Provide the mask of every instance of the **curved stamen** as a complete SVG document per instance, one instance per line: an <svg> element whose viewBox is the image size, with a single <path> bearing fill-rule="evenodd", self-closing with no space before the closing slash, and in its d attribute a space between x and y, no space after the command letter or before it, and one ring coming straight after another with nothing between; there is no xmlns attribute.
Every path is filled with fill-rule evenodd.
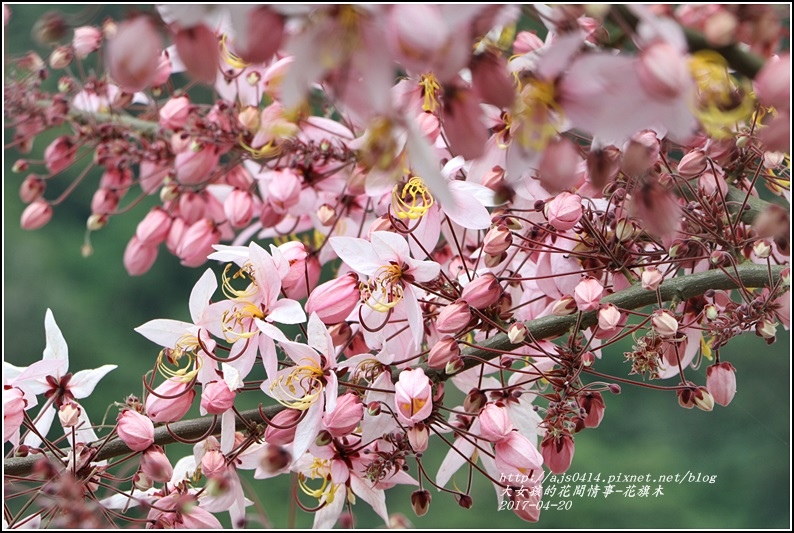
<svg viewBox="0 0 794 533"><path fill-rule="evenodd" d="M308 364L298 365L287 374L281 374L270 386L270 390L277 402L288 408L302 411L307 409L319 399L323 391L323 383L322 378L324 374L323 370L310 360Z"/></svg>
<svg viewBox="0 0 794 533"><path fill-rule="evenodd" d="M361 283L360 288L362 300L372 309L379 312L386 312L394 307L402 300L404 289L402 280L403 274L403 267L393 264L381 266L373 277L366 283Z"/></svg>
<svg viewBox="0 0 794 533"><path fill-rule="evenodd" d="M421 178L414 176L400 189L399 185L395 186L392 192L392 206L397 217L401 219L409 219L413 220L422 217L434 204L434 198Z"/></svg>

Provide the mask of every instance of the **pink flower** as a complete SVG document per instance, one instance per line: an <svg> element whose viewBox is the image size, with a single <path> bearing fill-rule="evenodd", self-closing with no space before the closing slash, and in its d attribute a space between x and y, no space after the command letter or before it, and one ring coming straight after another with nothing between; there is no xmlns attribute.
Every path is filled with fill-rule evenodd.
<svg viewBox="0 0 794 533"><path fill-rule="evenodd" d="M4 437L3 442L10 442L15 448L19 441L19 430L24 419L24 412L27 402L24 398L24 394L22 390L17 387L6 385L3 389L3 429Z"/></svg>
<svg viewBox="0 0 794 533"><path fill-rule="evenodd" d="M654 266L650 266L643 271L641 275L641 279L642 287L647 290L657 290L660 285L664 279L662 273Z"/></svg>
<svg viewBox="0 0 794 533"><path fill-rule="evenodd" d="M155 206L146 215L137 226L135 235L142 245L156 246L165 241L167 237L172 223L172 219L166 211L160 207Z"/></svg>
<svg viewBox="0 0 794 533"><path fill-rule="evenodd" d="M757 98L762 105L775 107L780 112L786 112L790 110L791 88L791 59L789 54L785 54L777 58L773 58L767 61L764 66L755 78L753 84Z"/></svg>
<svg viewBox="0 0 794 533"><path fill-rule="evenodd" d="M411 426L426 419L430 416L433 407L431 382L421 367L413 370L404 370L400 373L398 381L395 385L395 403L398 417L404 424Z"/></svg>
<svg viewBox="0 0 794 533"><path fill-rule="evenodd" d="M715 402L723 406L727 406L732 400L736 392L736 385L735 368L728 362L720 362L707 368L706 387L711 394Z"/></svg>
<svg viewBox="0 0 794 533"><path fill-rule="evenodd" d="M675 336L678 330L679 325L677 320L669 311L663 310L657 310L652 317L652 323L654 328L659 335L664 338L671 338Z"/></svg>
<svg viewBox="0 0 794 533"><path fill-rule="evenodd" d="M187 149L181 151L176 155L175 162L176 178L181 184L188 185L197 185L207 181L213 171L218 165L220 154L217 146L193 141L188 145Z"/></svg>
<svg viewBox="0 0 794 533"><path fill-rule="evenodd" d="M173 422L181 419L191 407L195 394L192 383L183 381L177 378L172 378L166 380L149 394L146 400L145 405L146 413L150 420L154 422Z"/></svg>
<svg viewBox="0 0 794 533"><path fill-rule="evenodd" d="M180 240L176 250L176 255L180 258L181 262L184 266L193 267L199 266L207 260L209 254L213 253L213 246L219 242L221 236L220 232L214 223L208 219L201 219L186 229Z"/></svg>
<svg viewBox="0 0 794 533"><path fill-rule="evenodd" d="M337 399L337 403L333 411L327 412L323 415L323 425L333 437L339 438L348 435L354 431L363 417L364 407L361 401L356 394L348 393L341 396Z"/></svg>
<svg viewBox="0 0 794 533"><path fill-rule="evenodd" d="M459 300L448 305L442 309L438 315L436 322L436 327L439 332L453 334L460 332L466 327L471 320L471 312L468 304L464 300Z"/></svg>
<svg viewBox="0 0 794 533"><path fill-rule="evenodd" d="M291 444L294 439L297 426L296 422L301 415L301 411L294 409L287 409L275 415L272 419L273 424L268 426L265 431L265 441L273 445L277 445L281 446Z"/></svg>
<svg viewBox="0 0 794 533"><path fill-rule="evenodd" d="M428 355L428 365L432 368L439 369L443 368L451 361L460 357L460 348L456 340L450 336L443 336L440 340L433 344Z"/></svg>
<svg viewBox="0 0 794 533"><path fill-rule="evenodd" d="M582 215L582 208L581 199L578 195L565 192L559 194L546 205L546 215L549 222L554 228L560 231L565 231L573 228L578 222Z"/></svg>
<svg viewBox="0 0 794 533"><path fill-rule="evenodd" d="M151 420L135 411L127 409L120 414L117 423L116 431L120 439L133 451L144 451L154 443L154 427Z"/></svg>
<svg viewBox="0 0 794 533"><path fill-rule="evenodd" d="M142 241L137 236L133 236L129 242L125 250L123 260L125 268L130 276L138 276L144 274L151 268L157 257L158 252L157 245L152 245Z"/></svg>
<svg viewBox="0 0 794 533"><path fill-rule="evenodd" d="M44 157L47 170L54 175L69 167L74 160L77 151L73 140L67 136L60 136L50 143L45 150Z"/></svg>
<svg viewBox="0 0 794 533"><path fill-rule="evenodd" d="M598 319L598 325L601 330L610 332L617 328L621 319L621 314L617 307L613 304L609 304L599 310Z"/></svg>
<svg viewBox="0 0 794 533"><path fill-rule="evenodd" d="M594 311L598 308L604 289L600 282L594 278L590 277L586 277L574 288L574 298L577 304L579 311L585 312Z"/></svg>
<svg viewBox="0 0 794 533"><path fill-rule="evenodd" d="M102 33L99 28L89 26L75 28L72 44L76 57L80 59L85 59L91 53L99 49L102 39Z"/></svg>
<svg viewBox="0 0 794 533"><path fill-rule="evenodd" d="M162 49L162 42L159 35L148 18L144 16L139 16L119 24L116 34L107 44L107 64L111 78L124 90L131 93L141 91L152 83L157 72L160 60L160 53Z"/></svg>
<svg viewBox="0 0 794 533"><path fill-rule="evenodd" d="M507 409L494 403L488 403L478 416L480 423L480 435L485 439L491 442L498 442L506 438L512 432L514 427L509 417Z"/></svg>
<svg viewBox="0 0 794 533"><path fill-rule="evenodd" d="M162 127L170 129L178 129L182 128L186 125L191 109L189 98L184 96L169 99L159 110L159 123Z"/></svg>
<svg viewBox="0 0 794 533"><path fill-rule="evenodd" d="M494 444L496 465L500 472L506 475L513 473L518 473L524 475L529 475L533 471L540 471L543 464L543 457L533 444L524 436L517 431L513 431Z"/></svg>
<svg viewBox="0 0 794 533"><path fill-rule="evenodd" d="M212 85L215 81L219 70L219 57L218 39L213 31L203 24L199 24L188 28L177 30L174 38L174 42L178 55L190 75L199 82Z"/></svg>
<svg viewBox="0 0 794 533"><path fill-rule="evenodd" d="M140 470L154 482L166 482L170 481L173 474L173 468L163 450L160 446L154 445L146 450L141 457L140 464Z"/></svg>
<svg viewBox="0 0 794 533"><path fill-rule="evenodd" d="M306 303L306 310L309 314L316 313L325 324L334 324L345 320L360 301L361 297L359 286L358 276L354 273L349 273L341 277L327 282L316 287L311 293Z"/></svg>
<svg viewBox="0 0 794 533"><path fill-rule="evenodd" d="M243 190L235 189L229 195L223 203L226 218L233 228L241 228L249 225L258 209L254 198L250 192Z"/></svg>

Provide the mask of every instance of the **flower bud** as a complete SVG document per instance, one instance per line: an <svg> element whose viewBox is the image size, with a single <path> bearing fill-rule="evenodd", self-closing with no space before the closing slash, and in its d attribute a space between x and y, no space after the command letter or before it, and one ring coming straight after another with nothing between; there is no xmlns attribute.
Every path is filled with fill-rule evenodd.
<svg viewBox="0 0 794 533"><path fill-rule="evenodd" d="M153 487L153 481L144 473L139 471L134 475L133 480L133 484L134 488L140 491L146 491Z"/></svg>
<svg viewBox="0 0 794 533"><path fill-rule="evenodd" d="M600 330L607 331L611 331L617 328L621 319L621 314L617 307L613 304L608 304L607 306L600 308L598 316L598 324Z"/></svg>
<svg viewBox="0 0 794 533"><path fill-rule="evenodd" d="M512 344L520 344L524 342L528 335L528 331L524 323L520 322L516 322L511 324L507 331L508 338Z"/></svg>
<svg viewBox="0 0 794 533"><path fill-rule="evenodd" d="M482 310L492 305L497 302L502 292L502 288L494 275L490 273L487 273L473 280L464 287L460 298L465 301L468 305L476 309Z"/></svg>
<svg viewBox="0 0 794 533"><path fill-rule="evenodd" d="M186 229L179 242L176 251L176 255L180 258L182 265L190 267L196 267L206 262L208 255L214 251L213 245L219 243L221 235L219 230L211 220L207 219L201 219Z"/></svg>
<svg viewBox="0 0 794 533"><path fill-rule="evenodd" d="M452 360L460 358L461 350L456 340L450 336L444 336L432 346L428 355L428 367L436 369L442 369Z"/></svg>
<svg viewBox="0 0 794 533"><path fill-rule="evenodd" d="M19 195L22 202L28 204L40 198L44 193L46 186L45 181L32 174L23 181L20 187Z"/></svg>
<svg viewBox="0 0 794 533"><path fill-rule="evenodd" d="M702 150L698 149L689 152L679 162L677 171L680 176L686 179L691 179L696 177L706 170L707 166L707 156Z"/></svg>
<svg viewBox="0 0 794 533"><path fill-rule="evenodd" d="M223 475L227 470L226 460L223 454L217 450L208 450L201 459L201 472L205 477L210 478Z"/></svg>
<svg viewBox="0 0 794 533"><path fill-rule="evenodd" d="M413 451L421 453L427 450L429 439L429 429L425 424L419 423L407 431L409 442Z"/></svg>
<svg viewBox="0 0 794 533"><path fill-rule="evenodd" d="M491 442L498 442L505 438L513 430L513 426L506 408L493 403L489 403L479 412L480 430L480 435L485 439Z"/></svg>
<svg viewBox="0 0 794 533"><path fill-rule="evenodd" d="M173 474L173 468L162 448L157 445L152 445L142 454L140 462L140 471L154 482L169 482Z"/></svg>
<svg viewBox="0 0 794 533"><path fill-rule="evenodd" d="M641 275L641 279L642 287L647 290L657 290L663 280L663 276L661 272L654 266L650 266L643 271Z"/></svg>
<svg viewBox="0 0 794 533"><path fill-rule="evenodd" d="M361 297L358 276L354 273L350 273L317 286L310 294L306 303L306 311L309 315L316 313L322 322L326 324L334 324L344 321L360 301Z"/></svg>
<svg viewBox="0 0 794 533"><path fill-rule="evenodd" d="M269 444L266 444L260 458L260 466L265 472L271 474L283 471L285 469L292 463L292 455L286 449L281 446Z"/></svg>
<svg viewBox="0 0 794 533"><path fill-rule="evenodd" d="M592 392L588 391L578 397L578 404L586 411L586 417L584 417L584 427L589 428L594 428L599 426L603 418L605 410L605 404L601 393L596 391Z"/></svg>
<svg viewBox="0 0 794 533"><path fill-rule="evenodd" d="M656 332L663 338L671 338L676 336L679 324L677 320L669 311L663 310L659 310L654 313L651 321Z"/></svg>
<svg viewBox="0 0 794 533"><path fill-rule="evenodd" d="M110 77L126 92L133 93L141 91L153 82L159 65L162 42L152 23L144 16L139 16L119 24L116 33L108 42L106 58Z"/></svg>
<svg viewBox="0 0 794 533"><path fill-rule="evenodd" d="M52 207L43 198L32 202L26 207L21 216L20 224L22 229L29 230L39 229L48 223L52 217L53 213Z"/></svg>
<svg viewBox="0 0 794 533"><path fill-rule="evenodd" d="M100 29L92 26L84 26L75 28L72 42L72 46L76 57L82 60L95 51L99 49L103 37Z"/></svg>
<svg viewBox="0 0 794 533"><path fill-rule="evenodd" d="M513 45L513 50L515 54L525 54L542 47L544 43L542 39L538 37L534 31L520 31L516 36Z"/></svg>
<svg viewBox="0 0 794 533"><path fill-rule="evenodd" d="M499 256L511 246L512 242L512 233L505 225L501 224L501 225L491 228L485 236L483 242L483 253L494 256Z"/></svg>
<svg viewBox="0 0 794 533"><path fill-rule="evenodd" d="M772 249L771 246L767 240L758 240L753 246L753 252L757 257L761 259L765 259L769 257Z"/></svg>
<svg viewBox="0 0 794 533"><path fill-rule="evenodd" d="M444 370L446 375L451 376L463 370L465 365L461 357L456 357L449 361L445 366Z"/></svg>
<svg viewBox="0 0 794 533"><path fill-rule="evenodd" d="M236 393L232 391L224 380L217 380L205 384L202 391L200 404L201 408L209 414L218 415L222 414L233 407Z"/></svg>
<svg viewBox="0 0 794 533"><path fill-rule="evenodd" d="M712 411L715 403L713 396L711 395L706 387L698 387L698 388L694 395L694 402L695 406L702 410L707 412Z"/></svg>
<svg viewBox="0 0 794 533"><path fill-rule="evenodd" d="M165 210L160 207L154 206L138 225L136 229L136 236L143 245L155 246L165 241L167 237L172 223L172 219Z"/></svg>
<svg viewBox="0 0 794 533"><path fill-rule="evenodd" d="M271 419L273 424L268 426L264 433L265 441L274 445L287 445L292 443L294 439L297 426L297 421L302 412L294 409L288 409L278 413Z"/></svg>
<svg viewBox="0 0 794 533"><path fill-rule="evenodd" d="M460 332L468 325L471 320L471 313L468 304L462 300L458 300L442 309L437 318L436 326L439 332L452 334Z"/></svg>
<svg viewBox="0 0 794 533"><path fill-rule="evenodd" d="M568 470L572 462L574 454L574 438L570 435L566 433L561 435L555 436L548 435L541 443L540 447L543 460L545 464L553 474L561 474Z"/></svg>
<svg viewBox="0 0 794 533"><path fill-rule="evenodd" d="M566 295L556 301L552 307L552 314L556 316L566 316L571 314L575 312L577 308L577 304L573 297Z"/></svg>
<svg viewBox="0 0 794 533"><path fill-rule="evenodd" d="M255 204L254 197L247 191L235 189L229 195L223 203L224 211L227 221L231 224L233 228L241 228L250 224L255 214Z"/></svg>
<svg viewBox="0 0 794 533"><path fill-rule="evenodd" d="M729 362L720 362L707 368L706 386L713 398L715 402L723 406L727 406L732 400L736 392L736 384L735 369Z"/></svg>
<svg viewBox="0 0 794 533"><path fill-rule="evenodd" d="M546 204L545 211L546 216L550 224L559 231L565 231L574 227L578 222L582 215L582 209L581 198L577 195L566 192L562 192L552 200Z"/></svg>
<svg viewBox="0 0 794 533"><path fill-rule="evenodd" d="M777 323L771 321L767 319L763 319L757 323L756 328L756 333L760 336L765 339L775 339L776 333Z"/></svg>
<svg viewBox="0 0 794 533"><path fill-rule="evenodd" d="M594 311L598 309L600 300L604 289L600 282L594 278L590 277L586 277L574 288L574 297L579 311L584 312Z"/></svg>
<svg viewBox="0 0 794 533"><path fill-rule="evenodd" d="M55 48L49 58L49 64L52 69L58 70L66 68L71 64L74 55L71 49L64 46Z"/></svg>
<svg viewBox="0 0 794 533"><path fill-rule="evenodd" d="M159 423L177 421L183 417L191 407L195 395L195 391L191 383L186 383L177 378L172 378L165 381L155 389L147 398L145 404L146 413L150 420Z"/></svg>
<svg viewBox="0 0 794 533"><path fill-rule="evenodd" d="M191 108L189 99L185 96L170 98L159 110L159 123L163 128L175 130L183 128L187 123Z"/></svg>
<svg viewBox="0 0 794 533"><path fill-rule="evenodd" d="M427 513L432 498L430 492L427 490L415 490L411 496L411 503L414 511L417 516L422 516Z"/></svg>
<svg viewBox="0 0 794 533"><path fill-rule="evenodd" d="M61 425L65 428L71 428L77 426L80 417L81 407L73 402L67 402L60 406L58 414Z"/></svg>
<svg viewBox="0 0 794 533"><path fill-rule="evenodd" d="M129 242L124 252L123 261L125 268L130 276L138 276L144 274L150 269L157 257L157 247L143 242L135 235Z"/></svg>
<svg viewBox="0 0 794 533"><path fill-rule="evenodd" d="M351 434L356 428L363 417L364 406L358 396L352 393L346 393L338 398L337 403L334 409L330 414L326 412L323 416L323 422L324 426L333 437L339 438Z"/></svg>
<svg viewBox="0 0 794 533"><path fill-rule="evenodd" d="M45 164L49 172L53 175L62 171L72 164L77 151L73 140L67 136L60 136L50 143L45 150L44 154Z"/></svg>
<svg viewBox="0 0 794 533"><path fill-rule="evenodd" d="M486 404L487 402L487 397L483 392L476 388L472 388L465 398L463 404L464 411L468 413L475 414L479 413Z"/></svg>
<svg viewBox="0 0 794 533"><path fill-rule="evenodd" d="M372 401L367 406L367 414L370 416L379 416L382 410L380 401Z"/></svg>
<svg viewBox="0 0 794 533"><path fill-rule="evenodd" d="M119 437L132 451L144 451L154 443L154 426L151 420L145 416L133 410L127 409L120 413L118 418L116 430Z"/></svg>

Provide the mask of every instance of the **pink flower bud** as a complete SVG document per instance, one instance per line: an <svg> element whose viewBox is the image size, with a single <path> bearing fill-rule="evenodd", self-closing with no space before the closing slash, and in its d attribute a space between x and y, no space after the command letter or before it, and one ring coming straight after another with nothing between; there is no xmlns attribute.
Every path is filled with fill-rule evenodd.
<svg viewBox="0 0 794 533"><path fill-rule="evenodd" d="M559 231L565 231L574 227L578 222L582 215L582 209L581 198L577 195L566 192L562 192L555 197L552 201L546 204L546 216L552 226Z"/></svg>
<svg viewBox="0 0 794 533"><path fill-rule="evenodd" d="M424 489L425 490L417 490L412 493L411 498L411 505L416 515L420 517L426 514L429 509L429 507L432 497L428 490Z"/></svg>
<svg viewBox="0 0 794 533"><path fill-rule="evenodd" d="M22 202L28 204L40 198L44 193L46 186L45 181L32 174L23 181L20 187L19 195Z"/></svg>
<svg viewBox="0 0 794 533"><path fill-rule="evenodd" d="M354 273L349 273L341 277L319 285L312 291L306 303L306 311L309 315L316 313L324 324L334 324L345 320L361 299L358 276Z"/></svg>
<svg viewBox="0 0 794 533"><path fill-rule="evenodd" d="M551 140L543 152L538 171L538 178L545 188L551 192L557 193L576 186L580 177L579 163L582 159L577 146L571 141L566 138L559 137Z"/></svg>
<svg viewBox="0 0 794 533"><path fill-rule="evenodd" d="M508 339L510 340L511 344L520 344L524 342L528 335L528 331L526 326L521 322L516 322L511 324L507 332Z"/></svg>
<svg viewBox="0 0 794 533"><path fill-rule="evenodd" d="M144 451L154 443L154 426L151 420L135 411L128 409L119 414L116 430L119 437L132 451Z"/></svg>
<svg viewBox="0 0 794 533"><path fill-rule="evenodd" d="M753 252L757 257L761 259L765 259L769 257L771 253L772 248L770 244L767 240L763 239L756 242L753 246Z"/></svg>
<svg viewBox="0 0 794 533"><path fill-rule="evenodd" d="M652 317L652 324L657 333L663 338L673 338L677 333L679 324L677 320L669 311L663 310L657 310Z"/></svg>
<svg viewBox="0 0 794 533"><path fill-rule="evenodd" d="M195 141L189 145L188 149L177 154L175 158L176 179L182 184L187 185L196 185L204 183L209 178L211 173L218 165L220 155L217 146L213 145L204 145Z"/></svg>
<svg viewBox="0 0 794 533"><path fill-rule="evenodd" d="M100 29L92 26L84 26L75 28L72 46L76 57L82 60L95 51L99 49L103 37Z"/></svg>
<svg viewBox="0 0 794 533"><path fill-rule="evenodd" d="M186 125L191 109L190 100L185 96L170 98L159 110L159 123L163 128L174 129L178 129L182 128Z"/></svg>
<svg viewBox="0 0 794 533"><path fill-rule="evenodd" d="M603 294L604 289L600 282L594 278L590 277L586 277L574 288L574 298L577 304L579 311L586 312L593 311L598 309L600 300Z"/></svg>
<svg viewBox="0 0 794 533"><path fill-rule="evenodd" d="M641 277L641 281L643 289L656 291L664 279L662 274L655 266L650 266L645 269L642 273Z"/></svg>
<svg viewBox="0 0 794 533"><path fill-rule="evenodd" d="M567 433L556 437L550 435L543 439L540 447L544 462L553 474L561 474L568 470L572 462L574 454L574 440L572 436Z"/></svg>
<svg viewBox="0 0 794 533"><path fill-rule="evenodd" d="M686 179L690 179L698 176L707 169L707 156L702 150L698 149L689 152L679 162L677 171L680 176Z"/></svg>
<svg viewBox="0 0 794 533"><path fill-rule="evenodd" d="M398 381L395 385L395 401L398 417L402 423L411 426L428 418L433 408L431 383L421 367L411 370L404 370L400 373Z"/></svg>
<svg viewBox="0 0 794 533"><path fill-rule="evenodd" d="M473 57L470 67L472 78L472 86L483 102L502 108L510 108L514 103L517 92L513 80L508 71L507 62L500 52L493 50L488 50L484 53Z"/></svg>
<svg viewBox="0 0 794 533"><path fill-rule="evenodd" d="M581 408L585 410L586 414L584 421L584 427L589 428L594 428L599 426L603 418L605 410L605 405L601 393L596 391L597 392L587 392L578 397L578 402Z"/></svg>
<svg viewBox="0 0 794 533"><path fill-rule="evenodd" d="M151 84L155 77L160 61L160 54L162 47L162 42L159 35L148 18L144 16L139 16L119 24L115 35L108 41L106 58L110 77L125 91L134 93L142 90Z"/></svg>
<svg viewBox="0 0 794 533"><path fill-rule="evenodd" d="M241 163L229 170L224 176L226 183L237 189L248 190L253 185L254 181L251 175Z"/></svg>
<svg viewBox="0 0 794 533"><path fill-rule="evenodd" d="M485 439L491 442L499 442L508 436L513 430L513 426L506 408L493 403L488 403L479 415L480 425L480 435Z"/></svg>
<svg viewBox="0 0 794 533"><path fill-rule="evenodd" d="M173 468L162 448L156 445L152 445L142 454L140 462L140 470L150 479L154 482L164 483L169 481L173 475Z"/></svg>
<svg viewBox="0 0 794 533"><path fill-rule="evenodd" d="M180 259L183 266L194 267L199 266L207 261L207 256L214 251L213 245L220 242L220 232L212 221L207 219L202 219L187 228L181 238L177 247L176 254Z"/></svg>
<svg viewBox="0 0 794 533"><path fill-rule="evenodd" d="M243 190L235 189L229 195L223 203L225 216L228 222L235 228L241 228L249 225L257 211L253 196L248 192Z"/></svg>
<svg viewBox="0 0 794 533"><path fill-rule="evenodd" d="M273 178L270 182L268 189L270 194L269 201L273 208L279 212L284 213L288 212L289 208L293 207L299 202L301 189L301 180L293 169L285 169L273 172Z"/></svg>
<svg viewBox="0 0 794 533"><path fill-rule="evenodd" d="M71 138L67 136L60 136L50 143L45 150L44 158L47 169L53 175L58 173L70 166L74 160L76 152L76 148Z"/></svg>
<svg viewBox="0 0 794 533"><path fill-rule="evenodd" d="M707 368L706 387L711 394L715 402L723 406L727 406L732 400L736 392L736 385L735 368L728 362L720 362Z"/></svg>
<svg viewBox="0 0 794 533"><path fill-rule="evenodd" d="M707 388L700 386L694 394L694 406L704 411L708 412L712 411L715 403L713 396L709 392Z"/></svg>
<svg viewBox="0 0 794 533"><path fill-rule="evenodd" d="M118 206L119 200L118 195L114 192L108 189L100 188L95 191L92 199L91 206L92 213L110 215L108 214L113 214Z"/></svg>
<svg viewBox="0 0 794 533"><path fill-rule="evenodd" d="M305 245L298 241L292 241L279 246L285 260L289 261L289 270L287 274L282 280L282 287L287 297L296 300L306 298L309 292L314 290L319 279L321 268L316 255L310 254Z"/></svg>
<svg viewBox="0 0 794 533"><path fill-rule="evenodd" d="M542 47L544 44L543 40L533 31L520 31L516 36L513 45L513 50L515 54L525 54Z"/></svg>
<svg viewBox="0 0 794 533"><path fill-rule="evenodd" d="M499 299L502 293L502 289L498 281L492 273L487 273L473 280L464 287L460 298L474 308L482 310L496 303Z"/></svg>
<svg viewBox="0 0 794 533"><path fill-rule="evenodd" d="M497 256L506 251L512 245L512 232L504 225L500 225L490 229L483 239L483 252L488 255Z"/></svg>
<svg viewBox="0 0 794 533"><path fill-rule="evenodd" d="M602 149L595 149L591 148L588 154L586 163L589 179L593 186L600 190L606 185L614 181L620 169L621 152L615 146L611 145Z"/></svg>
<svg viewBox="0 0 794 533"><path fill-rule="evenodd" d="M577 303L571 295L565 295L555 302L552 307L552 314L555 316L565 316L574 313L577 308Z"/></svg>
<svg viewBox="0 0 794 533"><path fill-rule="evenodd" d="M718 189L723 197L727 194L728 186L723 176L709 172L704 172L699 176L698 183L698 191L701 196L708 197L716 194Z"/></svg>
<svg viewBox="0 0 794 533"><path fill-rule="evenodd" d="M777 323L771 321L767 319L764 319L757 323L756 328L756 334L767 340L775 338L776 334Z"/></svg>
<svg viewBox="0 0 794 533"><path fill-rule="evenodd" d="M192 27L178 30L173 39L178 54L190 75L199 82L207 84L214 84L219 70L219 52L218 39L213 31L203 24L199 24Z"/></svg>
<svg viewBox="0 0 794 533"><path fill-rule="evenodd" d="M21 216L20 224L22 229L29 230L34 230L42 227L48 223L52 217L53 213L52 207L43 199L40 199L33 202L26 207Z"/></svg>
<svg viewBox="0 0 794 533"><path fill-rule="evenodd" d="M150 246L156 246L165 241L167 237L172 223L172 219L165 210L160 207L154 206L138 225L136 229L136 236L142 244Z"/></svg>
<svg viewBox="0 0 794 533"><path fill-rule="evenodd" d="M294 409L287 409L276 414L272 419L273 425L269 425L265 431L265 441L273 445L286 445L292 443L294 439L297 426L296 423L302 412Z"/></svg>
<svg viewBox="0 0 794 533"><path fill-rule="evenodd" d="M471 313L468 305L464 300L459 300L449 305L448 305L441 310L437 318L436 326L439 332L452 334L460 332L467 326L471 319Z"/></svg>
<svg viewBox="0 0 794 533"><path fill-rule="evenodd" d="M511 431L502 439L495 443L494 449L496 465L500 472L506 475L517 473L524 475L530 475L531 471L540 472L543 464L543 457L529 440L517 431Z"/></svg>
<svg viewBox="0 0 794 533"><path fill-rule="evenodd" d="M775 107L778 111L785 111L790 110L791 88L791 60L789 54L785 54L776 59L772 58L766 61L763 67L755 78L753 84L756 96L762 105Z"/></svg>
<svg viewBox="0 0 794 533"><path fill-rule="evenodd" d="M407 430L407 434L411 448L415 452L423 452L427 450L429 442L430 433L428 428L424 423L419 423Z"/></svg>
<svg viewBox="0 0 794 533"><path fill-rule="evenodd" d="M226 473L228 469L224 455L219 450L208 450L201 459L201 473L208 478L219 477Z"/></svg>
<svg viewBox="0 0 794 533"><path fill-rule="evenodd" d="M658 41L641 51L637 65L637 74L641 87L654 99L662 101L670 100L678 96L688 85L687 83L691 78L687 61L674 46L664 41Z"/></svg>
<svg viewBox="0 0 794 533"><path fill-rule="evenodd" d="M157 191L170 171L169 167L153 161L141 161L139 171L139 183L145 194L152 194Z"/></svg>
<svg viewBox="0 0 794 533"><path fill-rule="evenodd" d="M73 402L66 402L60 406L58 413L59 420L63 428L71 428L77 426L80 417L81 407L77 404Z"/></svg>
<svg viewBox="0 0 794 533"><path fill-rule="evenodd" d="M611 331L615 329L619 326L621 319L621 314L617 307L613 304L609 304L599 310L598 319L598 325L600 330L607 331Z"/></svg>
<svg viewBox="0 0 794 533"><path fill-rule="evenodd" d="M250 11L247 16L247 42L235 42L235 50L241 59L249 63L259 64L268 62L280 48L284 35L285 22L283 17L267 7L259 7Z"/></svg>
<svg viewBox="0 0 794 533"><path fill-rule="evenodd" d="M235 391L231 391L225 381L219 380L210 382L204 385L202 392L200 404L203 409L209 414L218 415L222 414L233 406L236 395Z"/></svg>
<svg viewBox="0 0 794 533"><path fill-rule="evenodd" d="M146 491L153 487L153 482L145 473L138 471L133 477L133 486L138 490L142 491Z"/></svg>
<svg viewBox="0 0 794 533"><path fill-rule="evenodd" d="M323 422L324 426L333 437L339 438L351 434L356 428L363 417L364 406L358 396L352 393L347 393L337 398L337 403L334 409L330 414L326 412L323 416Z"/></svg>
<svg viewBox="0 0 794 533"><path fill-rule="evenodd" d="M72 50L64 46L55 48L49 58L49 64L52 69L57 70L63 69L69 66L74 57Z"/></svg>
<svg viewBox="0 0 794 533"><path fill-rule="evenodd" d="M123 260L125 268L130 276L138 276L147 272L151 268L157 257L158 250L156 245L150 245L140 240L137 236L133 236L129 242L125 250Z"/></svg>
<svg viewBox="0 0 794 533"><path fill-rule="evenodd" d="M173 378L165 381L150 393L147 398L145 404L146 413L150 420L157 423L177 421L183 417L191 407L195 395L195 391L191 383L185 383L178 379Z"/></svg>
<svg viewBox="0 0 794 533"><path fill-rule="evenodd" d="M428 355L428 366L435 369L445 368L448 362L460 357L460 348L456 340L450 336L444 336L437 342L433 344Z"/></svg>

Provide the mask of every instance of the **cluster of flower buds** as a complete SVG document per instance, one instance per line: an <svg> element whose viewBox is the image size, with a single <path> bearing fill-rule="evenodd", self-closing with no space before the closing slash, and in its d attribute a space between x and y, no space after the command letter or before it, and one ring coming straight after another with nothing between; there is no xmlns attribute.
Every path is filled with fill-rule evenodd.
<svg viewBox="0 0 794 533"><path fill-rule="evenodd" d="M507 478L523 476L534 489L513 507L522 519L536 521L543 468L561 474L573 463L575 433L599 425L605 413L604 393L621 389L596 370L606 349L633 335L626 373L649 379L676 379L679 405L707 410L730 403L736 391L734 369L718 352L731 338L748 331L774 342L778 323L788 328L788 212L775 197L789 198L790 59L780 48L783 31L775 8L755 5L755 18L742 16L744 7L619 7L483 5L309 6L171 6L99 27L61 28L50 19L46 38L57 44L46 63L32 54L15 60L4 104L18 150L28 152L40 134L58 128L61 134L44 149L43 163L20 158L23 229L38 229L54 219L54 207L95 168L100 176L87 224L90 233L141 201L150 203L122 258L129 275L143 275L154 265L161 244L189 268L214 260L226 264L220 279L207 269L190 294L190 322L157 319L136 330L162 348L145 383L146 399L126 402L114 430L139 463L130 487L102 503L108 508L146 503L148 524L160 527L221 527L214 514L228 512L234 525L245 524L247 502L237 470L254 470L256 480L292 473L318 528L331 528L359 496L388 524L385 491L398 484L416 485L410 502L419 517L429 510L432 486L452 492L461 507L472 507L472 496L452 480L459 468L471 463L504 493ZM49 431L24 415L47 390L65 428L86 431L73 444L97 439L76 398L85 391L61 373L42 390L40 367L4 376L5 440L17 445L21 426L35 437ZM181 421L193 406L213 421L204 435L190 437L194 453L171 465L153 426ZM717 49L739 39L767 60L761 72L730 63L714 51L689 52L683 27L695 28ZM637 50L616 50L601 28L615 17ZM437 474L427 471L421 454L441 442L451 446ZM257 422L236 409L243 393L264 405ZM702 386L688 367L717 354ZM541 32L515 32L522 15L544 21ZM71 178L66 194L50 198L49 183ZM43 79L59 71L58 93L48 93ZM184 71L192 83L177 91L173 75ZM213 100L202 100L196 84L213 89ZM718 290L703 290L703 280L722 280ZM85 481L103 475L100 463ZM81 80L72 71L95 73Z"/></svg>

